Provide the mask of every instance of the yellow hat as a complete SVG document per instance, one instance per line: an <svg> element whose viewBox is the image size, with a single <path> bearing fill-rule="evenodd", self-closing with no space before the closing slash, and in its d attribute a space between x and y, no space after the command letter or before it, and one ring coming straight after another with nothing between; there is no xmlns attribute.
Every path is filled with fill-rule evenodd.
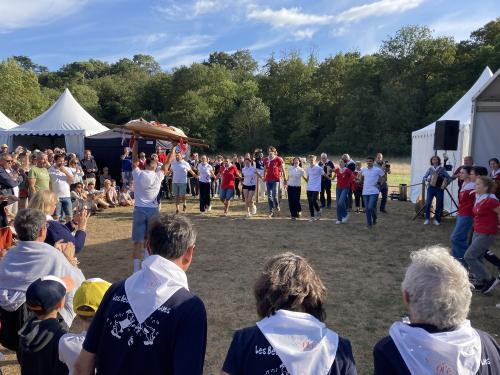
<svg viewBox="0 0 500 375"><path fill-rule="evenodd" d="M87 317L93 317L99 306L106 292L111 285L110 283L99 278L93 278L84 281L76 291L73 300L73 308L77 315Z"/></svg>

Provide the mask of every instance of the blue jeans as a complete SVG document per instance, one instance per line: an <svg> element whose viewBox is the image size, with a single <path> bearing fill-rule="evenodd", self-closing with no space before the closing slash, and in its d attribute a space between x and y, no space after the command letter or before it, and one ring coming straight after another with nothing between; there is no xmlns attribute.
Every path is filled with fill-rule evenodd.
<svg viewBox="0 0 500 375"><path fill-rule="evenodd" d="M278 195L277 188L278 184L277 180L272 182L266 182L266 188L268 199L269 211L272 212L274 207L274 209L278 209L279 208Z"/></svg>
<svg viewBox="0 0 500 375"><path fill-rule="evenodd" d="M454 257L465 266L464 255L468 247L468 237L473 225L473 216L465 216L457 215L456 220L456 224L453 232L451 235L450 239L452 246L452 253Z"/></svg>
<svg viewBox="0 0 500 375"><path fill-rule="evenodd" d="M65 219L71 218L73 217L72 204L71 198L69 197L63 197L65 198L60 198L59 197L58 202L56 207L55 216L60 219L67 218Z"/></svg>
<svg viewBox="0 0 500 375"><path fill-rule="evenodd" d="M377 213L377 205L378 195L380 194L372 194L370 195L363 195L363 199L365 206L365 210L367 219L367 223L370 228L372 225L376 224L377 216L376 211Z"/></svg>
<svg viewBox="0 0 500 375"><path fill-rule="evenodd" d="M347 204L348 194L350 193L350 189L348 188L338 188L337 186L336 191L336 202L337 220L341 220L346 217L347 217Z"/></svg>
<svg viewBox="0 0 500 375"><path fill-rule="evenodd" d="M146 238L148 227L149 222L151 218L157 216L159 213L159 208L147 207L138 207L134 207L133 216L132 239L133 242L143 242Z"/></svg>
<svg viewBox="0 0 500 375"><path fill-rule="evenodd" d="M432 203L433 199L435 196L436 200L435 221L440 222L443 209L444 197L444 190L438 187L429 186L427 191L427 195L425 205L425 219L428 220L430 219L430 210Z"/></svg>

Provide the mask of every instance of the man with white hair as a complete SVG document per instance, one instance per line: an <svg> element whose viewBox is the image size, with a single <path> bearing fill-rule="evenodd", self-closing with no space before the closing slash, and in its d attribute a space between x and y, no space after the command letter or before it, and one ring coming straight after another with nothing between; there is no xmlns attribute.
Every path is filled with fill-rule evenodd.
<svg viewBox="0 0 500 375"><path fill-rule="evenodd" d="M320 157L320 161L318 165L323 168L324 175L321 178L321 187L320 200L321 208L325 208L325 204L327 208L331 208L331 195L332 173L335 169L334 163L328 159L327 153L322 153ZM326 194L326 200L325 197L325 192Z"/></svg>
<svg viewBox="0 0 500 375"><path fill-rule="evenodd" d="M389 335L378 342L373 350L375 374L418 374L422 375L445 374L470 374L491 375L500 373L500 348L493 338L486 333L471 327L470 321L466 319L469 312L472 294L467 272L463 266L449 254L447 249L436 246L417 251L411 254L411 261L402 284L403 300L409 312L410 323L396 322L390 328Z"/></svg>

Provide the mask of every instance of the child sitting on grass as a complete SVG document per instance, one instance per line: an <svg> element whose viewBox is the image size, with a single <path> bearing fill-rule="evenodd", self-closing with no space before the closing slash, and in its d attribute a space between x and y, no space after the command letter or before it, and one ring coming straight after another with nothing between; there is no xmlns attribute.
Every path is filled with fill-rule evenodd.
<svg viewBox="0 0 500 375"><path fill-rule="evenodd" d="M39 375L52 374L50 375L68 374L68 367L58 359L58 348L59 340L66 332L58 318L58 312L64 306L66 294L75 288L72 278L59 278L55 276L45 276L32 283L28 288L26 294L26 307L36 315L28 320L19 331L19 346L17 354L22 374Z"/></svg>
<svg viewBox="0 0 500 375"><path fill-rule="evenodd" d="M79 355L89 326L100 304L105 293L112 284L99 278L93 278L84 281L75 293L73 300L73 309L82 322L83 328L82 333L65 333L59 340L59 360L66 364L69 370L69 374L74 374L74 364Z"/></svg>

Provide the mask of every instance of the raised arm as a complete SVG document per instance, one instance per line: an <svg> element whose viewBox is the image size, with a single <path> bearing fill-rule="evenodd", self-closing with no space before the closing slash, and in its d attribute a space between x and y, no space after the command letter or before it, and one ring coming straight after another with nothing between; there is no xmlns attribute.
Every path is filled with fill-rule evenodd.
<svg viewBox="0 0 500 375"><path fill-rule="evenodd" d="M134 169L139 167L139 163L138 146L138 138L134 135L133 134L134 143L132 149L132 164Z"/></svg>

